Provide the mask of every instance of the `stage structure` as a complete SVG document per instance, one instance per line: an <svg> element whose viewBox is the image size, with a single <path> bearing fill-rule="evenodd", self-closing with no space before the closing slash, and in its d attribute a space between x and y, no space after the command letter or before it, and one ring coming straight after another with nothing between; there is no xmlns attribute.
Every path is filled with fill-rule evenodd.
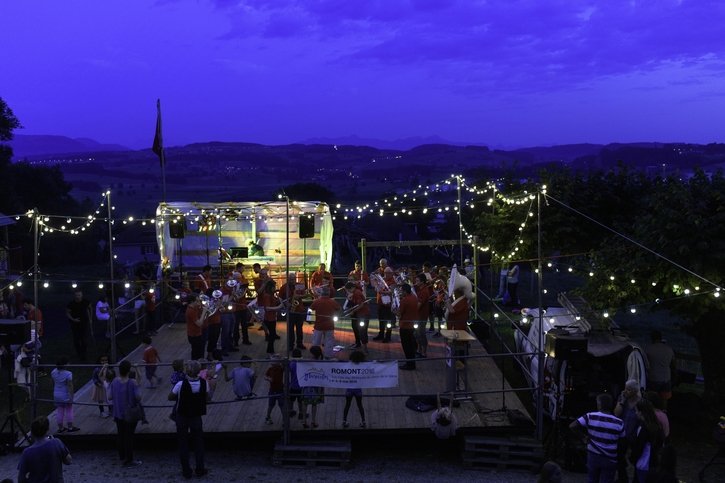
<svg viewBox="0 0 725 483"><path fill-rule="evenodd" d="M313 201L299 202L282 200L266 202L236 202L214 203L180 202L161 203L156 210L156 231L161 261L173 270L197 269L209 264L244 262L246 266L257 262L263 265L276 266L280 270L302 271L315 270L320 262L330 266L332 255L333 223L327 203ZM289 233L289 251L286 243Z"/></svg>

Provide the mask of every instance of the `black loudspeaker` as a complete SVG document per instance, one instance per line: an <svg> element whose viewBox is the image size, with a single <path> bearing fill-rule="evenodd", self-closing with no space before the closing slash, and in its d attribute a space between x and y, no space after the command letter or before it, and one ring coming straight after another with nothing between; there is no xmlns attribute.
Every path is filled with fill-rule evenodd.
<svg viewBox="0 0 725 483"><path fill-rule="evenodd" d="M308 238L314 237L315 233L315 220L314 215L310 216L302 214L304 215L300 215L299 222L299 238L303 239Z"/></svg>
<svg viewBox="0 0 725 483"><path fill-rule="evenodd" d="M171 239L183 239L185 236L186 223L185 222L185 217L181 216L178 220L173 219L169 220L169 231Z"/></svg>
<svg viewBox="0 0 725 483"><path fill-rule="evenodd" d="M13 319L0 319L0 344L5 345L23 344L31 340L31 328L30 321Z"/></svg>
<svg viewBox="0 0 725 483"><path fill-rule="evenodd" d="M578 336L570 335L565 329L551 329L546 333L545 352L551 357L563 360L575 360L585 358L587 354L588 344L588 338L583 336Z"/></svg>

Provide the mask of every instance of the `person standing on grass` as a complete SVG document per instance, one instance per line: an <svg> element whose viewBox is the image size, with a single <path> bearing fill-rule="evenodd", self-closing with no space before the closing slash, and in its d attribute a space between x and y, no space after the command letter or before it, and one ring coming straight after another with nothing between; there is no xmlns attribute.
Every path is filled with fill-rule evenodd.
<svg viewBox="0 0 725 483"><path fill-rule="evenodd" d="M81 362L86 362L87 358L87 333L90 326L91 316L91 305L89 301L84 298L82 290L75 290L73 299L66 307L66 314L69 321L73 339L74 347Z"/></svg>
<svg viewBox="0 0 725 483"><path fill-rule="evenodd" d="M49 428L50 424L48 418L44 416L40 416L31 423L31 433L33 441L32 445L24 449L18 464L18 483L43 482L63 482L63 464L70 465L72 458L68 449L62 441L49 435Z"/></svg>
<svg viewBox="0 0 725 483"><path fill-rule="evenodd" d="M78 431L80 428L74 426L73 421L73 400L74 396L73 379L72 373L65 368L68 362L67 357L61 356L56 363L56 368L51 371L51 377L54 384L53 397L56 408L56 415L58 427L58 433ZM67 426L64 428L64 421Z"/></svg>
<svg viewBox="0 0 725 483"><path fill-rule="evenodd" d="M207 382L200 376L201 366L198 361L191 360L186 363L186 379L177 382L168 397L169 400L176 401L176 420L177 436L179 440L179 455L183 477L189 480L192 476L192 470L189 461L189 442L193 443L195 455L195 475L201 477L208 473L205 463L202 416L206 415L206 405L211 399L211 394L207 389Z"/></svg>

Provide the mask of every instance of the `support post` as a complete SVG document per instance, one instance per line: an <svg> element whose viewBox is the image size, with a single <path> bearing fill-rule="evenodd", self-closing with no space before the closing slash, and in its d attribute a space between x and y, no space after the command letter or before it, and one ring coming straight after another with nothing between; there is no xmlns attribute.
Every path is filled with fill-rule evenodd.
<svg viewBox="0 0 725 483"><path fill-rule="evenodd" d="M110 280L111 289L110 300L110 314L111 316L109 320L110 324L111 344L111 361L116 364L118 355L116 335L116 316L115 307L116 303L115 292L114 269L113 246L112 221L111 192L109 188L106 192L107 214L109 258L111 275Z"/></svg>
<svg viewBox="0 0 725 483"><path fill-rule="evenodd" d="M536 395L537 400L536 407L536 436L539 441L543 441L543 399L544 365L545 362L544 353L543 314L543 281L541 232L542 234L541 219L541 191L537 193L537 240L538 296L538 355L537 353L538 361L537 388Z"/></svg>

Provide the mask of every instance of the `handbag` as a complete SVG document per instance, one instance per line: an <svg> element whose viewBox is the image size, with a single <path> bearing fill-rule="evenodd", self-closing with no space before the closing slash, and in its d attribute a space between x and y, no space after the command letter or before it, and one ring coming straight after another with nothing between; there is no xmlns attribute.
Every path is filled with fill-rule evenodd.
<svg viewBox="0 0 725 483"><path fill-rule="evenodd" d="M132 382L128 380L127 385L128 402L123 418L125 422L134 424L144 419L144 409L133 396L133 392L132 388L128 386L132 384Z"/></svg>

